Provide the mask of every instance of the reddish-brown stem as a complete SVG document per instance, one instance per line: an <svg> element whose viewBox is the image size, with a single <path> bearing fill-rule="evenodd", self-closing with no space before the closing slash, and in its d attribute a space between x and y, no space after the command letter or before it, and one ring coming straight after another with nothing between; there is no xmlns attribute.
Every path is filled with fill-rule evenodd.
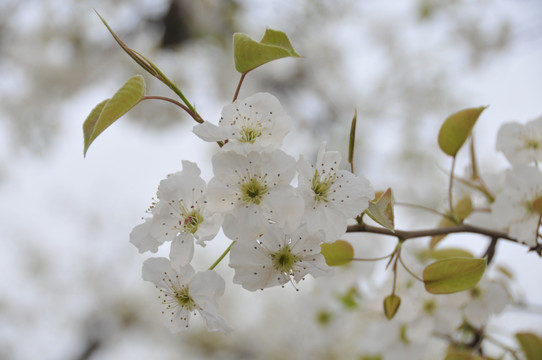
<svg viewBox="0 0 542 360"><path fill-rule="evenodd" d="M144 96L140 101L153 99L166 101L174 104L180 107L181 108L191 116L195 121L199 123L203 123L205 121L204 120L183 104L173 99L161 96Z"/></svg>
<svg viewBox="0 0 542 360"><path fill-rule="evenodd" d="M246 72L242 74L239 82L234 95L232 102L235 102L237 100L240 90L242 84L247 73L248 72Z"/></svg>

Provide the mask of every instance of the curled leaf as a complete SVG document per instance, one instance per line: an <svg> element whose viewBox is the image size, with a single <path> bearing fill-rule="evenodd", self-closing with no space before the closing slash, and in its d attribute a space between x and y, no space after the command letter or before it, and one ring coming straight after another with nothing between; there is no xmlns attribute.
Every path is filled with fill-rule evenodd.
<svg viewBox="0 0 542 360"><path fill-rule="evenodd" d="M377 201L370 201L368 208L365 212L370 217L379 224L391 231L394 232L394 199L392 193L391 188L388 188L385 192L381 194Z"/></svg>
<svg viewBox="0 0 542 360"><path fill-rule="evenodd" d="M352 172L353 172L353 160L354 156L355 140L356 134L357 114L357 109L351 122L351 126L349 140L348 157L348 161L350 164Z"/></svg>
<svg viewBox="0 0 542 360"><path fill-rule="evenodd" d="M246 73L268 62L285 57L301 57L296 53L287 36L284 32L279 31L268 28L260 42L253 41L248 35L241 33L236 33L233 40L235 68L240 73Z"/></svg>

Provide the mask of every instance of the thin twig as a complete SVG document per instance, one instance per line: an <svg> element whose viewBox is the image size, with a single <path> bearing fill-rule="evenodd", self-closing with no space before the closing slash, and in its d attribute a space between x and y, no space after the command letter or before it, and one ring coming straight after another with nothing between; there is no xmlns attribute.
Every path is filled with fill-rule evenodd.
<svg viewBox="0 0 542 360"><path fill-rule="evenodd" d="M166 101L174 104L180 107L186 112L196 121L200 123L204 122L202 118L197 115L186 106L183 104L173 99L165 97L159 96L144 96L140 101L140 102L144 100L149 100L153 99Z"/></svg>
<svg viewBox="0 0 542 360"><path fill-rule="evenodd" d="M419 281L424 282L424 280L423 279L419 277L410 270L405 264L402 259L400 255L398 256L399 260L406 271L412 276Z"/></svg>
<svg viewBox="0 0 542 360"><path fill-rule="evenodd" d="M234 95L232 102L235 102L237 100L240 90L242 84L245 77L247 73L248 72L246 72L242 74L239 82Z"/></svg>

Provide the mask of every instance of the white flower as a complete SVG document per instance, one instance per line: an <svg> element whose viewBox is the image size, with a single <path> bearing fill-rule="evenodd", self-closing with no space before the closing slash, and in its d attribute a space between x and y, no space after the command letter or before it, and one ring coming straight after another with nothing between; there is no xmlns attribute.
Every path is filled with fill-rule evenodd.
<svg viewBox="0 0 542 360"><path fill-rule="evenodd" d="M357 176L346 170L339 170L341 159L340 153L336 151L325 151L325 143L320 148L315 165L310 165L303 157L298 161L299 175L298 191L302 196L305 203L304 221L310 229L321 229L325 232L327 241L335 241L345 233L348 219L360 215L368 206L368 202L374 198L374 191L368 180L361 176Z"/></svg>
<svg viewBox="0 0 542 360"><path fill-rule="evenodd" d="M512 165L536 163L542 161L542 116L523 125L517 122L507 123L503 124L499 130L497 140L496 150L501 151Z"/></svg>
<svg viewBox="0 0 542 360"><path fill-rule="evenodd" d="M290 120L278 100L273 95L266 93L258 93L242 100L238 100L224 108L218 126L205 122L194 127L193 132L204 140L214 142L227 140L223 148L225 150L231 150L242 153L254 150L260 151L266 149L274 150L280 147L283 139L290 129Z"/></svg>
<svg viewBox="0 0 542 360"><path fill-rule="evenodd" d="M151 209L152 218L148 218L144 223L135 227L130 235L130 241L142 252L149 251L156 252L159 246L166 241L172 241L170 258L181 265L189 263L194 255L194 239L200 245L205 246L204 242L214 238L220 227L223 218L221 214L209 212L206 208L205 192L206 184L200 176L200 171L196 164L188 161L183 161L183 170L174 174L170 174L167 178L161 181L157 195L158 201Z"/></svg>
<svg viewBox="0 0 542 360"><path fill-rule="evenodd" d="M482 281L475 287L470 289L469 293L471 300L468 302L463 310L467 321L474 327L480 328L485 326L491 316L499 313L504 309L507 304L509 299L508 294L503 286L496 282Z"/></svg>
<svg viewBox="0 0 542 360"><path fill-rule="evenodd" d="M174 268L167 258L150 258L144 262L142 271L143 279L154 283L161 293L159 298L166 309L162 312L166 316L165 323L174 333L188 328L191 316L197 312L204 318L208 331L215 331L228 332L232 330L223 319L217 314L218 310L217 298L223 295L225 288L224 280L216 273L212 271L198 272L197 275L191 265Z"/></svg>
<svg viewBox="0 0 542 360"><path fill-rule="evenodd" d="M538 169L524 165L507 170L505 182L502 192L498 193L494 202L491 206L493 223L498 227L507 232L512 237L532 247L536 246L538 235L538 226L540 214L532 209L532 205L535 200L542 196L542 174Z"/></svg>
<svg viewBox="0 0 542 360"><path fill-rule="evenodd" d="M268 153L251 152L247 155L243 155L232 152L218 152L212 159L214 175L208 186L208 209L226 214L223 226L224 234L233 240L253 240L263 233L271 221L291 232L298 228L303 212L303 201L296 193L294 188L289 185L295 174L295 160L290 156L279 150Z"/></svg>
<svg viewBox="0 0 542 360"><path fill-rule="evenodd" d="M324 258L320 253L320 245L324 240L323 232L309 233L304 226L291 235L285 234L279 227L272 226L256 241L235 242L231 250L229 266L235 269L234 283L240 284L246 289L251 291L284 284L293 279L298 283L305 275L310 274L314 277L330 274L331 270L327 265Z"/></svg>

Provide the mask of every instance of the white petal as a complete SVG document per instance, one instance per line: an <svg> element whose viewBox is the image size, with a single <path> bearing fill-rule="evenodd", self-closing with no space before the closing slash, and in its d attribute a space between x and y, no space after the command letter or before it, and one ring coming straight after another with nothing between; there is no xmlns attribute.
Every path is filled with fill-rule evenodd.
<svg viewBox="0 0 542 360"><path fill-rule="evenodd" d="M130 234L130 242L138 249L140 253L147 252L145 251L157 252L158 248L165 240L158 238L151 235L152 222L152 218L147 218L144 223L138 225L134 228Z"/></svg>
<svg viewBox="0 0 542 360"><path fill-rule="evenodd" d="M204 310L200 310L200 315L204 318L206 325L208 331L212 332L216 331L224 333L229 333L233 330L224 319L215 313Z"/></svg>
<svg viewBox="0 0 542 360"><path fill-rule="evenodd" d="M180 234L172 241L170 251L170 258L172 267L179 268L190 263L192 261L194 253L194 241L193 236L185 234Z"/></svg>
<svg viewBox="0 0 542 360"><path fill-rule="evenodd" d="M277 223L284 228L287 233L291 233L297 229L300 224L304 209L304 204L303 200L296 192L294 188L288 185L280 185L282 186L277 186L270 190L268 194L261 203L267 208L269 218Z"/></svg>
<svg viewBox="0 0 542 360"><path fill-rule="evenodd" d="M144 280L152 282L159 287L166 289L169 288L169 284L167 281L167 274L170 278L177 276L177 272L172 268L168 259L160 257L161 258L150 258L144 261L142 271L142 276Z"/></svg>
<svg viewBox="0 0 542 360"><path fill-rule="evenodd" d="M267 218L257 206L253 205L251 205L244 207L240 207L233 212L233 214L226 214L222 227L224 233L229 239L237 241L253 241L266 231L268 224Z"/></svg>
<svg viewBox="0 0 542 360"><path fill-rule="evenodd" d="M203 215L204 219L202 223L198 224L198 228L195 234L194 234L197 240L196 242L201 246L205 246L205 241L211 240L215 237L219 230L223 222L224 216L220 213L213 213L205 211Z"/></svg>
<svg viewBox="0 0 542 360"><path fill-rule="evenodd" d="M207 121L204 122L193 127L193 133L202 139L210 142L223 141L229 138L231 131L229 128L217 126Z"/></svg>

